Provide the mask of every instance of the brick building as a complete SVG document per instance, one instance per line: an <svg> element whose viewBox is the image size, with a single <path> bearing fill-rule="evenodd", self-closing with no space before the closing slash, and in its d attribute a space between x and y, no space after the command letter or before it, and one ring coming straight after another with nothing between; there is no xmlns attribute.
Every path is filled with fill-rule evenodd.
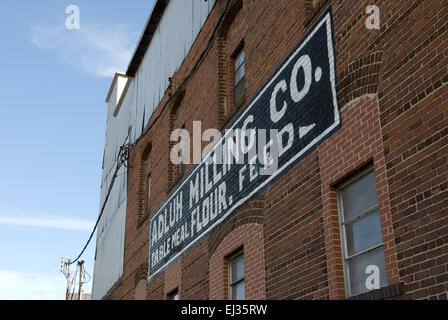
<svg viewBox="0 0 448 320"><path fill-rule="evenodd" d="M126 168L121 167L99 226L94 279L93 298L114 299L342 299L348 298L447 299L448 287L448 43L447 38L448 2L435 0L354 1L350 0L255 0L177 1L157 0L126 73L115 77L108 96L109 108L101 204L105 202L120 144L132 143ZM202 132L213 127L223 132L242 121L252 110L259 128L271 129L284 120L293 123L301 117L309 122L297 132L297 156L285 150L288 164L279 163L279 169L268 182L243 169L222 174L228 188L221 191L219 183L209 189L209 197L198 196L192 191L204 164L174 164L169 157L175 143L169 137L174 130L183 128L193 134L195 121L200 121ZM180 6L191 2L189 9L201 22L183 29L181 18L185 8L175 8L173 2ZM370 4L379 8L380 29L368 28L368 22L376 11L365 11ZM297 60L301 56L322 64L307 80L307 64ZM271 127L262 121L270 115L255 112L264 108L271 112ZM167 58L174 72L161 69L166 64L156 61ZM163 82L158 87L149 74L154 74ZM280 82L283 72L295 75ZM187 35L191 39L185 47L181 41ZM182 47L183 54L177 55L173 48ZM180 25L177 31L164 26ZM323 134L314 136L313 130L321 130Z"/></svg>

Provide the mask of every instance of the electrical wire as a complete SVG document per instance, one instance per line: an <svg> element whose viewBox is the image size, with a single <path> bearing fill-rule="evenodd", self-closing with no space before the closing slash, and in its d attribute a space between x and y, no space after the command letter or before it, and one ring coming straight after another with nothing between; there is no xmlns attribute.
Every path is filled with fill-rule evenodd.
<svg viewBox="0 0 448 320"><path fill-rule="evenodd" d="M84 269L83 276L83 279L82 284L85 284L91 281L91 276L85 269L86 268L82 268ZM88 276L88 280L86 282L85 278L86 280L86 275Z"/></svg>
<svg viewBox="0 0 448 320"><path fill-rule="evenodd" d="M75 263L75 262L79 260L79 259L85 251L91 240L98 226L100 220L104 212L105 206L106 205L111 192L116 178L118 173L121 168L123 164L121 160L117 165L113 176L112 177L104 202L97 220L93 229L85 245L79 254L76 259L69 263L70 265Z"/></svg>
<svg viewBox="0 0 448 320"><path fill-rule="evenodd" d="M173 93L166 101L161 110L146 130L131 144L124 144L120 147L120 151L117 157L117 165L110 184L99 215L95 224L94 228L80 254L73 261L67 264L74 264L83 254L90 242L96 230L100 220L104 212L105 206L108 200L116 178L120 169L124 164L125 168L129 157L129 151L137 145L148 133L160 118L170 103L181 91L181 90L187 82L196 72L199 67L202 63L213 44L217 34L223 23L224 19L229 11L231 0L227 0L226 7L220 16L211 36L208 41L206 48L203 50L195 64L188 74Z"/></svg>
<svg viewBox="0 0 448 320"><path fill-rule="evenodd" d="M104 212L104 210L111 192L116 178L117 178L119 171L123 165L126 167L126 162L128 158L130 145L124 144L120 148L120 150L117 156L117 163L115 171L113 175L103 204L99 215L97 219L94 227L85 245L80 253L75 260L71 261L68 265L74 264L82 255L88 246L98 226L100 220ZM125 140L126 141L129 137L129 133Z"/></svg>

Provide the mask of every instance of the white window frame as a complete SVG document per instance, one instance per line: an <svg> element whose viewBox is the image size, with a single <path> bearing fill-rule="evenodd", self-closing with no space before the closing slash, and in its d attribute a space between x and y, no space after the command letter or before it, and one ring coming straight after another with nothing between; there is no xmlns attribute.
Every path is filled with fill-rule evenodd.
<svg viewBox="0 0 448 320"><path fill-rule="evenodd" d="M348 254L346 234L346 225L358 220L379 209L378 198L376 205L364 211L355 217L345 221L344 214L344 209L342 195L342 191L347 187L362 179L373 172L375 175L375 187L378 193L378 190L376 184L376 174L373 165L362 170L354 176L345 181L336 188L338 213L342 253L343 262L344 284L346 297L352 297L350 281L349 262L352 259L377 249L383 246L383 237L381 237L382 241L378 244L350 256ZM382 227L380 231L382 234Z"/></svg>

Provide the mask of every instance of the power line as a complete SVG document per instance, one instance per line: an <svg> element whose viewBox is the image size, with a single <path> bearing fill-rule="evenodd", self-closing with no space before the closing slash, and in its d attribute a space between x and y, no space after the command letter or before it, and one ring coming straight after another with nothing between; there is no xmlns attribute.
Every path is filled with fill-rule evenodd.
<svg viewBox="0 0 448 320"><path fill-rule="evenodd" d="M167 100L158 114L147 129L138 137L134 143L130 144L124 144L120 147L120 151L117 157L117 165L109 186L108 191L93 230L90 235L85 245L77 258L67 264L74 264L83 254L90 242L95 232L101 218L104 212L105 206L108 200L116 178L120 169L124 164L125 168L129 157L129 151L133 148L145 137L162 115L171 101L173 100L175 96L181 92L181 90L190 78L194 75L206 56L212 46L217 34L223 23L225 17L229 11L231 0L227 0L226 6L219 19L208 42L206 47L202 52L195 64L188 74L173 93Z"/></svg>
<svg viewBox="0 0 448 320"><path fill-rule="evenodd" d="M116 168L111 180L108 190L99 215L95 224L94 228L91 233L85 245L81 251L77 258L70 262L69 264L73 264L78 261L86 249L90 242L98 226L100 220L104 212L105 207L112 190L115 180L119 171L124 164L128 160L129 150L129 145L124 144L124 145L120 147L120 151L117 158L118 159Z"/></svg>
<svg viewBox="0 0 448 320"><path fill-rule="evenodd" d="M86 284L91 281L91 276L84 268L83 277L83 282L81 283ZM86 279L86 275L88 276L88 280L84 280Z"/></svg>

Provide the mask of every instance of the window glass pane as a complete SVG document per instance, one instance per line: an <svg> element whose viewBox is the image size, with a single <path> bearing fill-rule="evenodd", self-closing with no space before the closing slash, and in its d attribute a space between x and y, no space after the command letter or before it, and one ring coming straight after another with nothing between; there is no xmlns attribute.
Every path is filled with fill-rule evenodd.
<svg viewBox="0 0 448 320"><path fill-rule="evenodd" d="M371 208L377 204L377 195L376 188L375 175L373 171L371 173L364 177L345 188L342 192L342 196L344 213L345 221L354 217L358 215L367 209Z"/></svg>
<svg viewBox="0 0 448 320"><path fill-rule="evenodd" d="M370 265L376 265L379 269L379 279L380 287L387 285L387 277L385 269L384 255L383 248L379 248L375 250L365 254L359 256L349 261L348 266L349 270L350 282L350 286L351 296L370 291L366 286L366 282L367 278L372 274L370 273L366 273L366 267Z"/></svg>
<svg viewBox="0 0 448 320"><path fill-rule="evenodd" d="M379 211L374 212L369 214L347 225L346 226L347 252L349 256L362 251L370 248L376 245L381 244L382 240L380 218Z"/></svg>
<svg viewBox="0 0 448 320"><path fill-rule="evenodd" d="M232 299L235 300L245 300L245 286L244 281L242 281L232 287Z"/></svg>
<svg viewBox="0 0 448 320"><path fill-rule="evenodd" d="M244 55L244 50L241 50L237 55L235 58L234 63L234 69L236 70L244 63L245 53Z"/></svg>
<svg viewBox="0 0 448 320"><path fill-rule="evenodd" d="M241 101L244 96L245 92L245 87L244 89L245 82L244 78L236 85L235 90L235 104L238 105Z"/></svg>
<svg viewBox="0 0 448 320"><path fill-rule="evenodd" d="M245 68L244 64L240 66L235 72L235 76L234 83L236 84L244 77L245 73Z"/></svg>
<svg viewBox="0 0 448 320"><path fill-rule="evenodd" d="M244 260L243 255L241 255L231 260L231 282L234 283L239 280L243 278L244 278Z"/></svg>

